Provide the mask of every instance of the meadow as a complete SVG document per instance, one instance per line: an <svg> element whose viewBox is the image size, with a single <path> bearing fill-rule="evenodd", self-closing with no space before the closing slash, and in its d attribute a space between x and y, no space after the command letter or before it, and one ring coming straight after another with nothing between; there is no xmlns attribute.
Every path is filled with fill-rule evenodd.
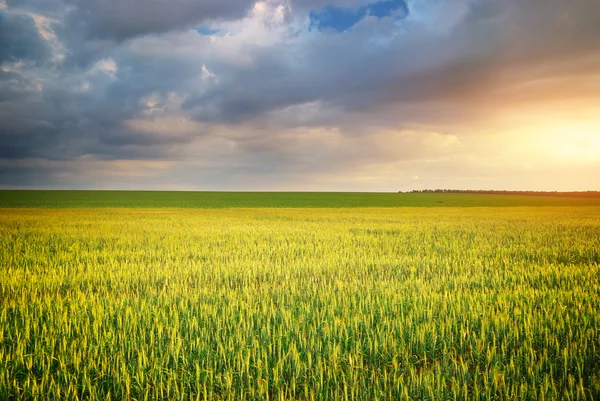
<svg viewBox="0 0 600 401"><path fill-rule="evenodd" d="M540 196L508 195L459 194L447 193L351 193L329 192L190 192L156 191L91 191L45 190L34 191L20 190L0 190L0 208L204 208L349 208L372 207L517 207L526 206L535 207L558 206L600 206L600 198L583 198Z"/></svg>
<svg viewBox="0 0 600 401"><path fill-rule="evenodd" d="M600 208L593 206L514 207L222 208L15 208L6 208L0 209L0 399L187 400L463 400L592 400L600 398Z"/></svg>

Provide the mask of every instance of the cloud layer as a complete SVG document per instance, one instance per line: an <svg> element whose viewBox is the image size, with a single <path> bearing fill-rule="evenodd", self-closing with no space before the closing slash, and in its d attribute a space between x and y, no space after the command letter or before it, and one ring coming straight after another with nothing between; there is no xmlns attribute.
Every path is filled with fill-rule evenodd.
<svg viewBox="0 0 600 401"><path fill-rule="evenodd" d="M0 6L0 187L19 187L319 190L402 190L439 187L517 189L600 189L600 24L600 3L594 0L414 0L408 1L328 0L204 1L180 0L5 0Z"/></svg>

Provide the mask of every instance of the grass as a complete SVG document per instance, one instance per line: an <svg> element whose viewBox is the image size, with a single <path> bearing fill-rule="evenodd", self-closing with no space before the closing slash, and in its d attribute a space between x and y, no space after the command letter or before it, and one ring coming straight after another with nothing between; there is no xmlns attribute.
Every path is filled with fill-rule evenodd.
<svg viewBox="0 0 600 401"><path fill-rule="evenodd" d="M330 400L557 399L600 399L600 207L503 208L199 209L0 209L0 399L71 399ZM189 195L197 202L204 195Z"/></svg>
<svg viewBox="0 0 600 401"><path fill-rule="evenodd" d="M296 192L182 192L138 191L36 191L0 190L0 208L329 208L392 207L483 207L548 206L600 206L600 198L565 198L534 196L467 194L373 193L318 193Z"/></svg>

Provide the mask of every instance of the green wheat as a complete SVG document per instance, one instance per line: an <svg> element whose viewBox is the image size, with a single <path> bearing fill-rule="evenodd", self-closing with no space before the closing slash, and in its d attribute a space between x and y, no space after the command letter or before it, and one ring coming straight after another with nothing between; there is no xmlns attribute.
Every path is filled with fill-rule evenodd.
<svg viewBox="0 0 600 401"><path fill-rule="evenodd" d="M222 209L0 209L0 399L181 400L450 400L598 399L600 395L600 207L520 208Z"/></svg>

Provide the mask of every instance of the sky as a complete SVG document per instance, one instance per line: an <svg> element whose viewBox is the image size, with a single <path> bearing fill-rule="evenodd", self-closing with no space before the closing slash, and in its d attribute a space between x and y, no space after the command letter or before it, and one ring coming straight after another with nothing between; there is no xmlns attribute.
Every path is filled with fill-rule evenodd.
<svg viewBox="0 0 600 401"><path fill-rule="evenodd" d="M600 0L0 0L0 188L312 191L409 191L415 189L600 190Z"/></svg>

